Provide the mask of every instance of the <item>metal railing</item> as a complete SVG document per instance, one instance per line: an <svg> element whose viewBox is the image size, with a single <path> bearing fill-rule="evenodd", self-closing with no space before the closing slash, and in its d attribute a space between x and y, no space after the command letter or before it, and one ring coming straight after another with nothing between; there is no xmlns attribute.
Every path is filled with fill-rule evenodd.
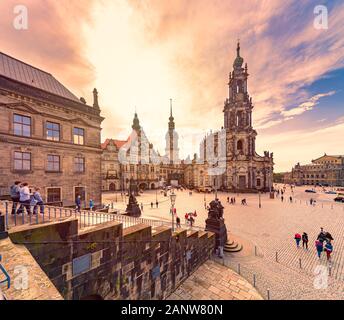
<svg viewBox="0 0 344 320"><path fill-rule="evenodd" d="M122 214L106 213L98 211L82 210L78 210L71 208L49 206L45 206L43 212L40 212L28 214L25 209L21 210L19 214L11 214L13 203L10 201L0 201L0 209L5 215L5 229L8 230L14 227L22 225L30 225L47 223L48 222L59 221L71 218L78 219L79 227L81 229L109 222L116 221L122 223L124 228L126 228L138 224L145 224L153 227L166 226L171 227L173 221L149 219L142 217L133 217ZM181 224L180 228L199 231L204 230L204 227Z"/></svg>
<svg viewBox="0 0 344 320"><path fill-rule="evenodd" d="M0 269L1 273L5 276L5 279L4 280L0 280L0 284L8 283L7 284L7 289L9 289L11 284L11 279L8 273L3 265L1 264L2 258L1 253L0 256ZM3 292L0 292L0 296L2 293Z"/></svg>

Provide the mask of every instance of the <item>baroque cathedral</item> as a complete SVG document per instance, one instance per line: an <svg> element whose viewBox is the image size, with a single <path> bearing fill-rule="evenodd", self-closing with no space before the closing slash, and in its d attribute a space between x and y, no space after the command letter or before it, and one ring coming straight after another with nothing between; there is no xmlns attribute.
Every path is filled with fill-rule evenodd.
<svg viewBox="0 0 344 320"><path fill-rule="evenodd" d="M212 157L217 160L214 166L208 164L207 173L209 178L204 180L215 187L229 190L244 191L252 191L256 190L267 191L272 188L273 170L273 154L265 150L263 157L256 153L255 144L257 133L252 126L252 112L253 108L252 99L249 95L247 90L248 72L247 62L243 68L244 61L240 54L240 45L238 42L237 49L237 55L233 64L233 70L229 73L228 92L228 98L225 99L223 111L224 115L224 125L220 131L209 135L201 142L201 157L207 162ZM216 167L223 170L213 170Z"/></svg>
<svg viewBox="0 0 344 320"><path fill-rule="evenodd" d="M256 153L255 144L257 133L252 126L252 112L253 108L252 99L249 95L247 89L248 71L247 64L243 67L244 60L240 55L240 43L237 47L237 55L233 64L233 70L229 73L228 96L225 101L223 110L224 116L224 126L218 131L207 135L200 145L200 157L194 156L193 160L188 159L184 160L179 159L178 135L175 129L175 123L172 111L172 99L170 103L170 114L167 132L165 138L165 156L160 156L159 152L154 150L143 130L135 112L132 128L138 138L138 143L136 147L130 143L131 137L124 141L112 139L108 139L102 144L103 154L102 158L103 190L120 190L128 188L129 180L133 179L140 189L153 189L174 183L203 191L215 188L239 192L258 191L268 191L272 188L273 170L273 154L265 150L263 157ZM138 158L133 162L126 164L120 164L118 157L121 149L127 152L138 147ZM149 155L147 161L142 162L143 154ZM142 148L145 140L148 148ZM156 157L159 161L153 161Z"/></svg>

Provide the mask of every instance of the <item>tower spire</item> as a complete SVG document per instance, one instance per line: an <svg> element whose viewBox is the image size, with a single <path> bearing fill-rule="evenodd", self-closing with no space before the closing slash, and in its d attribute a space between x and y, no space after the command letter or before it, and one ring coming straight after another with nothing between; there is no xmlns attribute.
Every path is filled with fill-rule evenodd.
<svg viewBox="0 0 344 320"><path fill-rule="evenodd" d="M172 99L170 99L170 114L168 126L169 126L169 130L174 130L175 128L174 118L172 112Z"/></svg>

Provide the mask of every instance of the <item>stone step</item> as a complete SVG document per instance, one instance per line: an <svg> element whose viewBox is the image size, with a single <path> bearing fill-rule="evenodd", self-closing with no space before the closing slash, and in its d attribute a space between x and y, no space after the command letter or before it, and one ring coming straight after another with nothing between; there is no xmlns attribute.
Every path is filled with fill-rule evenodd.
<svg viewBox="0 0 344 320"><path fill-rule="evenodd" d="M238 243L228 244L227 242L224 247L228 249L236 249L238 247Z"/></svg>
<svg viewBox="0 0 344 320"><path fill-rule="evenodd" d="M243 248L244 247L240 244L238 244L234 247L236 248L230 248L226 247L224 248L224 252L231 253L240 252Z"/></svg>
<svg viewBox="0 0 344 320"><path fill-rule="evenodd" d="M234 252L238 252L242 250L243 248L243 246L242 245L238 243L233 240L229 240L225 245L224 248L224 252L232 253Z"/></svg>

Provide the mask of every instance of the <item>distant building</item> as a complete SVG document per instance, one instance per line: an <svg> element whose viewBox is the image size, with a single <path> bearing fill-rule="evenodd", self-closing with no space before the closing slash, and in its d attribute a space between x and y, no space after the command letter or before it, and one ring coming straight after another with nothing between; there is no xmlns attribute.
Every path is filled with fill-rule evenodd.
<svg viewBox="0 0 344 320"><path fill-rule="evenodd" d="M8 195L11 184L16 180L29 183L30 187L40 187L45 201L49 203L63 202L64 206L74 204L76 195L80 195L86 204L92 198L96 204L101 204L101 130L100 126L103 119L100 115L97 89L93 91L94 101L93 106L88 106L83 98L79 99L50 74L0 52L0 194Z"/></svg>
<svg viewBox="0 0 344 320"><path fill-rule="evenodd" d="M101 146L102 150L102 154L101 158L102 162L101 166L102 176L102 191L112 191L123 190L124 186L124 182L122 178L123 177L122 172L122 167L119 161L118 156L119 149L128 141L117 140L113 139L106 139L104 143L103 142Z"/></svg>
<svg viewBox="0 0 344 320"><path fill-rule="evenodd" d="M293 167L291 172L284 174L284 183L293 183L299 185L315 185L317 184L333 186L344 186L344 155L329 155L325 154L319 158L312 160L312 163L304 165L297 164Z"/></svg>

